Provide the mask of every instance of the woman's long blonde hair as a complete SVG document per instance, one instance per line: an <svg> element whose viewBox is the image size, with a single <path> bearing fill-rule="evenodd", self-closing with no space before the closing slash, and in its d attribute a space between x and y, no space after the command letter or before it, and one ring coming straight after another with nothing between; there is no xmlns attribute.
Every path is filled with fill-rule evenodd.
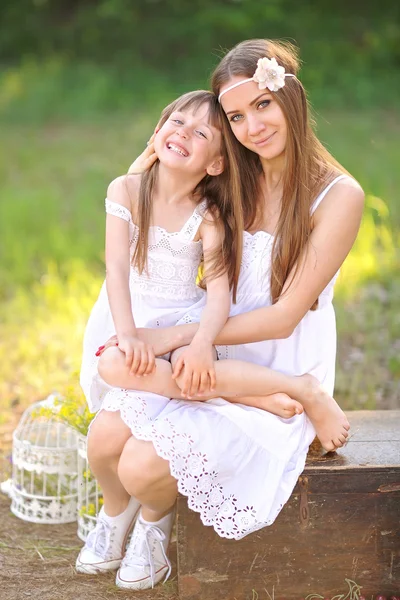
<svg viewBox="0 0 400 600"><path fill-rule="evenodd" d="M287 141L285 153L286 164L283 174L283 191L280 215L275 234L272 255L271 280L271 297L274 304L281 294L286 281L293 268L299 265L299 259L306 246L313 227L311 208L313 202L321 191L339 174L347 172L331 155L316 137L313 128L314 123L309 114L309 107L305 90L297 77L287 77L283 88L273 94L283 111L287 124ZM297 75L300 66L297 49L289 42L258 39L241 42L224 56L212 75L211 83L214 93L218 96L222 87L234 76L252 77L256 69L258 60L263 57L275 57L279 65L283 66L286 72ZM234 186L241 191L244 216L244 225L246 229L259 222L261 210L261 164L259 156L235 142L237 144L228 143L227 148L233 152L230 157L232 176L240 180ZM224 134L225 138L234 136L226 117L224 123ZM240 167L244 159L248 163L244 172Z"/></svg>
<svg viewBox="0 0 400 600"><path fill-rule="evenodd" d="M236 179L232 178L226 145L222 139L221 155L224 161L224 171L218 176L206 175L197 186L192 195L200 203L203 199L207 199L207 208L214 217L218 227L220 227L223 240L221 247L216 249L210 258L210 270L201 284L203 288L205 282L227 271L235 302L241 259L243 242L242 238L243 224L242 207L240 193L235 187ZM146 269L149 228L151 221L153 197L158 175L159 161L156 161L150 169L142 175L139 193L137 216L137 223L139 231L139 237L132 258L132 263L141 273ZM212 125L222 131L223 118L217 99L213 93L208 91L198 90L185 94L167 106L162 112L159 123L159 128L163 125L173 112L189 110L196 111L206 104L209 108L209 121Z"/></svg>

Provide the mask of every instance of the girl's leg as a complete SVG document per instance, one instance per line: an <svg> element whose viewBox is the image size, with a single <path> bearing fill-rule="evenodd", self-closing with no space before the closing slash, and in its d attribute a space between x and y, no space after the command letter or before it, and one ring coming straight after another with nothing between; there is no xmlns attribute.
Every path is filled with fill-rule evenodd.
<svg viewBox="0 0 400 600"><path fill-rule="evenodd" d="M222 360L215 363L217 382L215 390L212 394L198 395L192 399L205 400L221 396L233 402L235 398L257 396L263 397L280 392L297 399L307 395L311 383L302 377L291 377L264 367L242 361ZM176 381L172 379L172 367L170 363L162 359L156 359L156 369L154 373L145 377L138 377L132 374L126 366L124 354L116 347L109 347L100 358L98 366L99 373L106 383L113 386L140 391L148 391L171 398L187 397L187 390L181 390L182 376L178 377ZM260 397L257 407L269 410L270 401L263 402ZM182 348L173 352L171 360L174 366ZM292 400L293 405L300 413L303 408Z"/></svg>
<svg viewBox="0 0 400 600"><path fill-rule="evenodd" d="M223 397L233 402L243 403L270 411L272 404L281 416L288 411L301 412L301 407L296 402L300 403L313 423L319 438L324 448L329 451L342 446L348 437L349 424L345 415L336 402L323 388L316 378L308 374L296 377L283 374L263 366L236 360L222 360L215 363L217 384L213 394L202 395L192 398L196 400L206 400L216 397ZM187 390L181 390L179 386L182 382L182 375L175 381L171 379L171 365L165 361L158 359L156 372L150 376L139 378L130 374L125 365L124 355L115 347L110 347L102 356L99 363L99 371L104 380L111 385L152 392L174 398L186 397ZM279 393L287 394L292 401L288 407L288 397L277 396L272 400L265 397ZM180 352L175 351L172 361ZM259 396L258 401L253 398Z"/></svg>
<svg viewBox="0 0 400 600"><path fill-rule="evenodd" d="M174 508L177 492L177 482L170 474L168 462L158 457L152 443L138 440L132 437L126 444L120 459L118 471L121 481L129 493L135 495L140 501L142 505L141 512L136 522L130 543L117 575L116 582L120 588L137 590L151 588L160 581L168 578L171 571L171 566L167 556L169 542L174 520Z"/></svg>
<svg viewBox="0 0 400 600"><path fill-rule="evenodd" d="M94 574L118 569L124 553L128 534L132 527L140 508L140 504L137 499L131 497L121 483L118 474L118 462L126 442L131 435L129 428L124 424L118 412L101 411L92 424L88 437L88 456L89 464L102 490L104 503L97 517L96 526L89 534L76 560L76 570L81 573Z"/></svg>
<svg viewBox="0 0 400 600"><path fill-rule="evenodd" d="M342 446L346 443L350 426L345 415L336 402L327 392L316 378L308 374L300 376L289 376L260 365L234 360L222 360L216 362L215 366L217 381L215 396L221 396L232 402L237 402L269 411L282 416L292 416L299 413L304 409L314 426L318 437L325 450L330 451ZM205 398L201 396L193 399L200 399ZM181 383L178 377L177 384Z"/></svg>
<svg viewBox="0 0 400 600"><path fill-rule="evenodd" d="M119 412L101 411L92 424L89 432L87 445L88 461L91 469L102 490L105 512L111 517L118 515L126 509L130 496L121 483L118 474L118 465L120 457L126 443L132 434L130 430L121 419Z"/></svg>
<svg viewBox="0 0 400 600"><path fill-rule="evenodd" d="M124 447L118 466L118 475L122 484L129 494L136 497L142 505L141 516L148 521L157 521L171 512L174 506L177 494L177 483L175 478L170 474L169 463L158 456L152 443L130 437Z"/></svg>
<svg viewBox="0 0 400 600"><path fill-rule="evenodd" d="M98 364L98 371L103 380L111 386L138 391L143 391L150 392L164 396L168 398L178 398L182 396L180 390L172 378L172 371L171 364L167 360L156 358L156 369L152 374L141 377L132 374L125 363L125 355L118 347L113 346L106 349L100 357Z"/></svg>

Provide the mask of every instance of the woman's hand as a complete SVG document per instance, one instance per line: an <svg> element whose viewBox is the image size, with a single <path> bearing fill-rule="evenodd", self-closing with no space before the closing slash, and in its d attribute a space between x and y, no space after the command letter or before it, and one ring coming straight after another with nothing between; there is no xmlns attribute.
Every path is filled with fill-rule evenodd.
<svg viewBox="0 0 400 600"><path fill-rule="evenodd" d="M149 140L145 149L136 159L131 165L128 170L128 174L141 174L149 169L154 163L158 158L154 148L154 140L156 133L154 133Z"/></svg>

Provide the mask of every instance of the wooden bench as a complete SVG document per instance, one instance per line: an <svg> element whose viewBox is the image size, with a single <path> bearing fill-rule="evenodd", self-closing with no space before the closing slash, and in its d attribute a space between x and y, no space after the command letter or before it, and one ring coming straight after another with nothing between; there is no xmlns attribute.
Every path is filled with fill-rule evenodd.
<svg viewBox="0 0 400 600"><path fill-rule="evenodd" d="M371 599L371 594L393 595L400 593L400 411L357 411L348 413L351 428L351 437L346 447L337 452L325 455L320 451L310 451L305 469L291 497L274 524L237 541L220 538L211 527L203 526L197 513L189 510L184 496L178 498L177 539L179 585L180 598L194 600L298 600L314 593L328 599L343 593L342 598L357 598L352 581L362 586L361 595Z"/></svg>

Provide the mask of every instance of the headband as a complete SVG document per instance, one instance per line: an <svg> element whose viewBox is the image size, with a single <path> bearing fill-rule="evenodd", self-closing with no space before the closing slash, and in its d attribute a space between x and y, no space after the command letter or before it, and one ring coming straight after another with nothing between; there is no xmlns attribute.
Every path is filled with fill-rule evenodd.
<svg viewBox="0 0 400 600"><path fill-rule="evenodd" d="M275 58L270 58L265 57L259 59L257 63L257 67L253 77L242 80L230 86L220 93L217 100L220 102L222 96L229 91L245 83L253 81L259 84L258 85L259 89L268 89L273 92L277 91L285 85L285 77L296 77L294 74L286 73L284 68L278 64Z"/></svg>

